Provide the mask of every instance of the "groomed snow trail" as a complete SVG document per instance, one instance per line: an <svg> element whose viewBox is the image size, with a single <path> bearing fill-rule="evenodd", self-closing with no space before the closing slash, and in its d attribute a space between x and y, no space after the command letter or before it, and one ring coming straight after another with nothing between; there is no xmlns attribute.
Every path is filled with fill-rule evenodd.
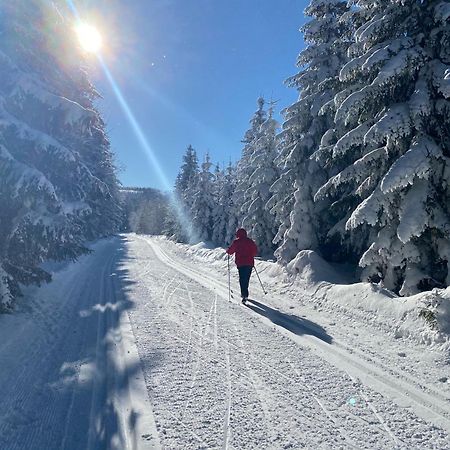
<svg viewBox="0 0 450 450"><path fill-rule="evenodd" d="M414 384L395 379L393 373L370 363L359 353L351 354L347 346L316 323L280 312L268 306L265 298L256 298L245 308L238 299L228 302L227 283L215 271L188 265L158 239L130 235L97 242L94 253L59 271L52 284L30 292L18 314L0 317L0 449L234 449L431 449L450 449L447 421L448 405L441 399L419 391Z"/></svg>
<svg viewBox="0 0 450 450"><path fill-rule="evenodd" d="M450 445L448 432L418 416L407 403L402 406L363 383L351 371L360 364L359 373L369 368L367 362L354 356L344 369L337 368L329 354L337 353L335 360L348 355L332 343L334 338L317 324L280 313L264 304L264 299L253 300L246 308L236 299L229 303L225 280L217 280L214 271L201 272L197 267L190 267L162 248L158 240L146 237L127 236L130 260L124 264L130 278L136 281L129 294L135 303L130 313L162 444L166 448L213 448L374 449L447 449ZM387 384L393 380L391 374L381 381L380 369L371 368L377 376L378 383ZM445 411L429 411L446 422ZM146 277L138 276L145 269ZM402 386L392 388L396 393Z"/></svg>
<svg viewBox="0 0 450 450"><path fill-rule="evenodd" d="M115 238L99 242L94 247L94 253L67 267L56 274L52 283L32 291L20 311L12 315L0 316L0 449L4 450L101 449L156 449L160 447L134 338L126 311L130 304L125 297L122 286L126 283L116 265L123 257L123 244L121 239Z"/></svg>

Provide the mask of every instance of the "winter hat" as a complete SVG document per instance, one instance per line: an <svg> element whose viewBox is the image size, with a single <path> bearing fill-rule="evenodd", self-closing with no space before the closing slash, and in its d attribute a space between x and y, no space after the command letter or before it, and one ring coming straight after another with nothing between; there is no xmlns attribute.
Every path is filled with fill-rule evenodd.
<svg viewBox="0 0 450 450"><path fill-rule="evenodd" d="M236 231L236 237L239 238L245 238L247 237L247 233L245 229L243 228L241 228Z"/></svg>

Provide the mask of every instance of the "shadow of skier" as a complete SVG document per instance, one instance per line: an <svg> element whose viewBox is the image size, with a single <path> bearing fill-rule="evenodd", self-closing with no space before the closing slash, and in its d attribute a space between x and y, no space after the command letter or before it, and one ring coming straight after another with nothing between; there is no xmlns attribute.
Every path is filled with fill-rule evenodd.
<svg viewBox="0 0 450 450"><path fill-rule="evenodd" d="M249 299L245 305L256 313L268 319L275 324L297 335L311 335L329 344L332 344L332 338L323 327L309 320L281 312L270 307L255 300Z"/></svg>

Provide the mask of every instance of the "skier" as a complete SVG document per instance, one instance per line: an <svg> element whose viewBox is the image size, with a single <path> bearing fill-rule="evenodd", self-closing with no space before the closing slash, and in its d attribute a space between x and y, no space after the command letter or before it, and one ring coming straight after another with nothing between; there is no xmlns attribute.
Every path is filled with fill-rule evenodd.
<svg viewBox="0 0 450 450"><path fill-rule="evenodd" d="M229 255L235 254L235 261L239 274L239 280L241 291L242 302L245 304L249 295L248 289L251 273L254 266L254 258L258 252L257 246L253 240L247 237L247 233L245 229L241 228L236 231L236 238L226 252Z"/></svg>

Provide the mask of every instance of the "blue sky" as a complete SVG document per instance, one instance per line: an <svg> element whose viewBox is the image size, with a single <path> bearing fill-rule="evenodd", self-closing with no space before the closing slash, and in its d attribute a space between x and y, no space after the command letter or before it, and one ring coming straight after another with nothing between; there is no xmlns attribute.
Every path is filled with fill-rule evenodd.
<svg viewBox="0 0 450 450"><path fill-rule="evenodd" d="M134 0L125 2L116 0L87 1L86 20L93 19L105 37L104 59L147 138L151 148L170 184L175 180L185 148L190 144L197 150L200 160L208 150L213 161L222 164L239 158L242 147L240 141L256 108L256 101L259 95L278 100L278 110L292 103L297 97L296 91L285 87L282 82L296 71L295 60L303 44L299 28L304 22L303 11L307 2L296 0ZM120 177L123 184L129 186L145 186L167 189L147 157L100 68L94 74L94 82L104 99L98 104L106 120L113 149L122 168Z"/></svg>

